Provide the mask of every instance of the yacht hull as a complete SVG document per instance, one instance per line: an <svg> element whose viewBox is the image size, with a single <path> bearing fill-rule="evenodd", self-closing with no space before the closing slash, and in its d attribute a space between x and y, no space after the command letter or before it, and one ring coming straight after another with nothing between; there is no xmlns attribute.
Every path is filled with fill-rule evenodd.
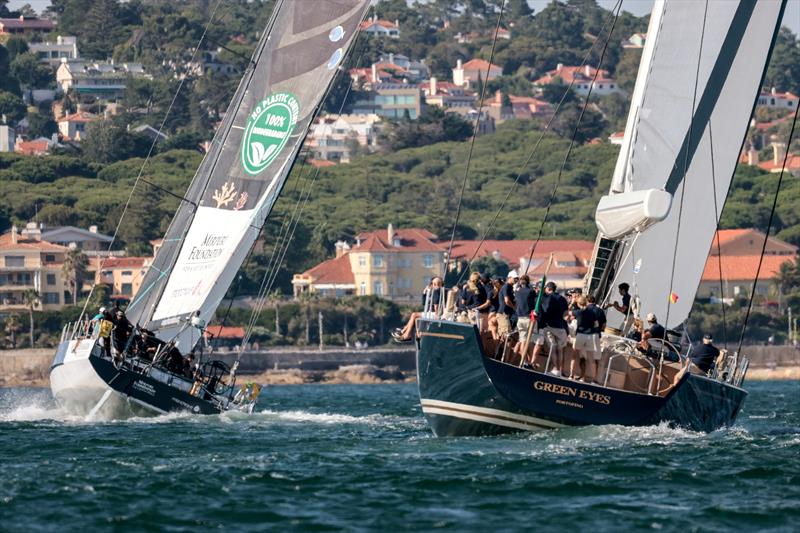
<svg viewBox="0 0 800 533"><path fill-rule="evenodd" d="M588 384L520 368L485 357L476 328L469 324L422 320L420 324L420 338L417 348L418 382L422 409L434 433L438 436L472 436L547 429L569 426L612 424L635 426L666 423L700 431L711 431L733 423L746 395L743 389L691 374L685 373L665 397L642 394Z"/></svg>

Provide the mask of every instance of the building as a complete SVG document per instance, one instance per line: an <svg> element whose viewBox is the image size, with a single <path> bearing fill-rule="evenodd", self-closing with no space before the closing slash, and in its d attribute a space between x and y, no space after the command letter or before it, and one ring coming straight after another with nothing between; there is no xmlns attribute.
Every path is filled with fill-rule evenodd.
<svg viewBox="0 0 800 533"><path fill-rule="evenodd" d="M88 124L102 119L103 118L88 112L80 111L57 120L59 132L63 140L67 140L80 141L85 135L86 128Z"/></svg>
<svg viewBox="0 0 800 533"><path fill-rule="evenodd" d="M119 255L125 253L117 251L108 252L108 247L113 240L111 236L99 233L97 226L93 225L86 229L70 226L48 227L41 225L41 240L54 244L66 247L76 247L82 251L86 256Z"/></svg>
<svg viewBox="0 0 800 533"><path fill-rule="evenodd" d="M508 101L511 105L503 105L503 95L500 91L496 91L494 98L487 103L490 115L498 124L510 119L527 119L540 118L546 120L553 116L554 111L553 107L550 103L540 99L532 97L509 95Z"/></svg>
<svg viewBox="0 0 800 533"><path fill-rule="evenodd" d="M401 83L377 83L369 93L369 99L358 101L353 105L353 114L360 115L374 114L393 120L398 120L407 116L411 119L418 119L424 108L424 101L421 89L417 85Z"/></svg>
<svg viewBox="0 0 800 533"><path fill-rule="evenodd" d="M567 85L572 84L572 89L579 94L586 95L592 85L592 94L596 96L602 96L622 91L616 81L610 77L608 71L603 69L598 70L589 65L582 66L566 66L559 63L556 69L550 71L545 75L534 81L534 85L541 87L545 85L554 84L563 84Z"/></svg>
<svg viewBox="0 0 800 533"><path fill-rule="evenodd" d="M0 126L0 152L13 152L15 149L15 131L13 127L4 124Z"/></svg>
<svg viewBox="0 0 800 533"><path fill-rule="evenodd" d="M360 28L360 30L371 35L383 37L398 38L400 35L399 21L395 19L394 23L387 20L379 19L375 16L362 22Z"/></svg>
<svg viewBox="0 0 800 533"><path fill-rule="evenodd" d="M440 81L435 77L431 77L428 81L422 82L419 86L425 97L425 101L426 105L432 105L446 108L472 108L476 106L477 102L477 95L472 91L468 90L463 87L450 82Z"/></svg>
<svg viewBox="0 0 800 533"><path fill-rule="evenodd" d="M125 299L130 300L138 291L146 273L152 261L152 257L90 257L89 270L95 272L95 283L108 285L111 289L111 299Z"/></svg>
<svg viewBox="0 0 800 533"><path fill-rule="evenodd" d="M635 33L622 43L623 48L628 48L639 49L643 48L646 42L647 33Z"/></svg>
<svg viewBox="0 0 800 533"><path fill-rule="evenodd" d="M377 114L357 115L350 115L344 114L337 117L327 116L316 119L312 125L305 142L305 146L316 160L328 160L338 162L350 162L354 145L361 147L366 151L373 151L376 147L381 118Z"/></svg>
<svg viewBox="0 0 800 533"><path fill-rule="evenodd" d="M47 155L51 150L59 145L57 138L57 134L54 134L52 139L41 137L29 141L25 141L20 137L16 137L15 141L14 152L26 155Z"/></svg>
<svg viewBox="0 0 800 533"><path fill-rule="evenodd" d="M763 170L772 173L777 173L786 172L796 177L800 176L800 156L793 154L786 154L786 144L779 142L772 142L773 156L771 160L763 161L759 161L759 152L750 146L740 158L741 162L745 163L751 166L757 166Z"/></svg>
<svg viewBox="0 0 800 533"><path fill-rule="evenodd" d="M336 242L336 256L300 274L295 274L292 281L295 296L310 292L325 296L374 295L398 301L418 301L422 291L434 276L443 276L444 256L446 249L436 242L436 236L426 230L415 228L394 230L391 224L386 229L359 234L352 247L346 242Z"/></svg>
<svg viewBox="0 0 800 533"><path fill-rule="evenodd" d="M63 305L72 303L72 294L68 285L65 281L62 271L64 261L68 248L41 240L41 233L36 223L29 223L21 233L15 225L10 232L0 235L0 311L23 311L28 309L25 300L25 293L30 290L36 290L40 299L33 309L40 310L59 310Z"/></svg>
<svg viewBox="0 0 800 533"><path fill-rule="evenodd" d="M759 262L765 234L753 229L719 230L719 252L717 248L717 239L713 241L697 293L697 298L721 298L728 302L737 297L748 297L753 286ZM798 247L776 238L769 237L756 288L756 294L766 296L775 293L777 289L775 278L780 271L781 265L787 261L793 262L797 259ZM720 284L720 267L722 271L722 281Z"/></svg>
<svg viewBox="0 0 800 533"><path fill-rule="evenodd" d="M415 60L401 54L387 53L382 53L379 57L378 63L386 63L396 65L405 70L410 80L423 80L428 78L430 74L430 70L426 63L425 59Z"/></svg>
<svg viewBox="0 0 800 533"><path fill-rule="evenodd" d="M774 87L768 92L761 92L758 98L757 103L758 106L762 107L793 110L797 108L800 97L790 92L778 92Z"/></svg>
<svg viewBox="0 0 800 533"><path fill-rule="evenodd" d="M479 79L485 81L494 79L502 75L502 67L490 63L482 59L473 59L465 63L459 59L456 66L453 70L453 84L466 88L477 87Z"/></svg>
<svg viewBox="0 0 800 533"><path fill-rule="evenodd" d="M77 45L77 38L74 36L63 36L59 35L55 42L33 42L29 43L29 51L36 54L42 62L45 62L53 66L57 66L62 60L75 60L80 58Z"/></svg>
<svg viewBox="0 0 800 533"><path fill-rule="evenodd" d="M623 144L624 140L624 132L615 132L610 135L609 134L608 140L611 144L620 146Z"/></svg>
<svg viewBox="0 0 800 533"><path fill-rule="evenodd" d="M81 60L63 60L56 72L56 80L62 91L66 92L73 91L82 95L90 95L98 98L111 100L123 97L128 76L152 78L141 64L133 63L116 64L112 61L108 62L88 62Z"/></svg>
<svg viewBox="0 0 800 533"><path fill-rule="evenodd" d="M496 130L496 121L491 115L487 107L485 105L480 113L476 107L450 107L446 109L446 113L453 113L457 114L475 128L477 120L477 136L494 133Z"/></svg>
<svg viewBox="0 0 800 533"><path fill-rule="evenodd" d="M508 264L509 268L516 269L521 273L526 272L533 279L540 278L544 273L549 258L552 253L554 261L548 273L548 279L557 283L560 288L573 288L582 287L594 247L594 242L579 240L540 240L536 245L536 249L530 261L531 251L535 241L531 240L458 240L454 242L448 269L460 270L464 262L485 257L490 257Z"/></svg>
<svg viewBox="0 0 800 533"><path fill-rule="evenodd" d="M0 35L28 35L36 33L49 33L55 30L55 24L51 21L46 19L28 18L21 16L18 18L4 18L0 19Z"/></svg>

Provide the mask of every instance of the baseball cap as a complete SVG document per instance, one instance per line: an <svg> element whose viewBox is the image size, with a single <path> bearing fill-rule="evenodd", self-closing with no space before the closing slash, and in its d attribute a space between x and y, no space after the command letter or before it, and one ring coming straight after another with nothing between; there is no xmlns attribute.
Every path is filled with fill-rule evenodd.
<svg viewBox="0 0 800 533"><path fill-rule="evenodd" d="M656 322L657 320L656 315L653 313L651 312L647 314L646 318L648 322Z"/></svg>
<svg viewBox="0 0 800 533"><path fill-rule="evenodd" d="M507 277L508 278L518 278L519 276L516 270L512 270L508 272Z"/></svg>
<svg viewBox="0 0 800 533"><path fill-rule="evenodd" d="M709 344L707 343L711 343L713 340L713 339L712 335L708 334L705 334L703 337L703 342Z"/></svg>

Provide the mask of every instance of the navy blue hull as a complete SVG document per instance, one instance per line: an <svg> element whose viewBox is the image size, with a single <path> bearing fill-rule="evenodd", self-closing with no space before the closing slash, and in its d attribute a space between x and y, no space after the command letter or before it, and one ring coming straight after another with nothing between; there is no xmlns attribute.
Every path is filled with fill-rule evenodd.
<svg viewBox="0 0 800 533"><path fill-rule="evenodd" d="M468 324L421 320L417 359L419 391L423 410L436 436L482 435L559 427L603 424L648 425L666 422L696 430L709 431L733 423L747 392L742 389L688 373L663 397L600 387L520 368L485 357L476 328Z"/></svg>

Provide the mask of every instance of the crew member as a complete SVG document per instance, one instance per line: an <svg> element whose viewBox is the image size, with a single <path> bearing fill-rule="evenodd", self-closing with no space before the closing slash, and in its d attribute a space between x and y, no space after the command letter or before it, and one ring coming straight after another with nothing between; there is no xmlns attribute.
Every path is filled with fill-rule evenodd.
<svg viewBox="0 0 800 533"><path fill-rule="evenodd" d="M557 288L556 284L551 281L546 283L544 290L544 295L541 301L541 316L536 317L540 325L542 336L536 339L536 346L534 350L534 360L541 354L545 336L552 342L553 355L553 368L551 373L559 376L563 375L563 350L567 343L567 325L564 317L567 312L568 304L565 298L556 292Z"/></svg>
<svg viewBox="0 0 800 533"><path fill-rule="evenodd" d="M705 334L701 345L694 350L691 355L692 363L704 373L708 373L714 366L716 360L719 355L720 350L713 345L713 337L709 334Z"/></svg>
<svg viewBox="0 0 800 533"><path fill-rule="evenodd" d="M622 334L625 335L631 326L633 319L633 314L631 308L631 296L629 292L630 287L628 283L624 282L619 284L618 289L621 299L621 303L618 301L613 301L612 306L615 310L624 315L622 326L621 325Z"/></svg>

